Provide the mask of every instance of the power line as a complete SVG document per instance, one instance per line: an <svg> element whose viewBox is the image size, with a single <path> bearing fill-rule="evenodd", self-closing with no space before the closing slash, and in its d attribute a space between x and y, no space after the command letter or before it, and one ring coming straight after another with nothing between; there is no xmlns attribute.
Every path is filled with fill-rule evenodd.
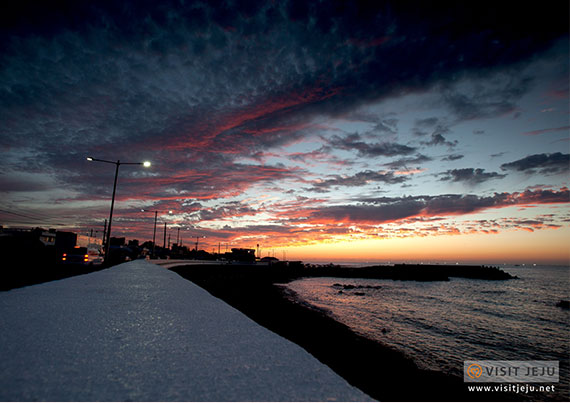
<svg viewBox="0 0 570 403"><path fill-rule="evenodd" d="M38 217L34 217L27 215L14 212L6 210L0 209L0 212L2 212L18 216L26 218L28 218L36 220L41 219Z"/></svg>
<svg viewBox="0 0 570 403"><path fill-rule="evenodd" d="M7 217L1 219L4 221L14 223L20 223L20 222L28 224L39 224L60 225L62 226L66 224L55 222L51 222L51 221L60 219L60 217L51 217L47 215L43 217L20 213L3 209L0 209L0 212L10 214L14 216L21 217L28 220L24 220L11 219ZM31 223L29 220L32 220Z"/></svg>
<svg viewBox="0 0 570 403"><path fill-rule="evenodd" d="M15 207L10 205L11 206L0 206L4 208L3 210L0 207L0 211L3 211L12 214L17 214L29 217L29 218L42 219L46 219L44 218L50 219L59 218L59 216L57 217L45 213L34 211L26 211L26 210L19 207ZM8 209L10 210L5 210Z"/></svg>

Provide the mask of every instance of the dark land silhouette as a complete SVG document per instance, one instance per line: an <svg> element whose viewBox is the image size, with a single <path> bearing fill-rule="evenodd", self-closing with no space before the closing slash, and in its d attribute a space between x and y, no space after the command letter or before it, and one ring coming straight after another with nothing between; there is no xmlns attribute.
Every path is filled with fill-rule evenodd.
<svg viewBox="0 0 570 403"><path fill-rule="evenodd" d="M334 265L318 266L304 265L300 272L292 274L298 277L330 277L351 278L382 279L424 281L449 281L450 277L455 277L488 280L507 280L517 278L503 271L496 267L486 266L461 265L411 264L400 264L380 266L354 267L349 267Z"/></svg>

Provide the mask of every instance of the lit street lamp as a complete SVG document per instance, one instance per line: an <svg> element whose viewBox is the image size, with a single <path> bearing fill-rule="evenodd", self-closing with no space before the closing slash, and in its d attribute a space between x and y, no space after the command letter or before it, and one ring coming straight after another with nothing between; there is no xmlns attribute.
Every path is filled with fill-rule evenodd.
<svg viewBox="0 0 570 403"><path fill-rule="evenodd" d="M118 160L115 162L106 160L98 159L91 157L87 157L87 161L101 162L113 164L116 166L111 205L109 219L107 230L107 236L105 248L105 253L104 262L109 263L111 230L113 211L115 199L117 181L119 169L119 165L141 165L145 167L150 167L151 165L150 161L131 163L133 162L121 162Z"/></svg>

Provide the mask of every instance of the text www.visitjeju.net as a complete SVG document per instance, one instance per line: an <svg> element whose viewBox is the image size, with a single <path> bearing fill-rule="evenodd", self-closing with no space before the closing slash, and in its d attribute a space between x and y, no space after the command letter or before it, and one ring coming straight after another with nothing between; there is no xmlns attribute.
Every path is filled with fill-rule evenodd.
<svg viewBox="0 0 570 403"><path fill-rule="evenodd" d="M499 385L471 385L467 387L469 392L499 392L520 393L548 392L547 393L555 392L555 385L543 385L515 384L501 384Z"/></svg>

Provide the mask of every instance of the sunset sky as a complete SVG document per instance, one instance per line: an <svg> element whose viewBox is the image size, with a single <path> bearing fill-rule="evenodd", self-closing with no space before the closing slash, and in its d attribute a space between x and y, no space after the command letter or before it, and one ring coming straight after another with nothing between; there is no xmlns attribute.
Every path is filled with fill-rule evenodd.
<svg viewBox="0 0 570 403"><path fill-rule="evenodd" d="M124 166L120 168L112 236L152 240L154 211L158 211L160 246L165 222L174 243L179 229L184 244L191 246L199 236L203 249L261 246L262 254L309 261L345 261L349 260L568 263L570 234L569 149L569 70L568 3L560 0L549 4L498 2L458 2L452 6L413 2L306 1L228 2L156 1L52 2L41 5L23 1L0 17L0 225L11 227L38 226L101 234L109 211L115 166L86 160L86 156L122 162L152 161L152 167Z"/></svg>

